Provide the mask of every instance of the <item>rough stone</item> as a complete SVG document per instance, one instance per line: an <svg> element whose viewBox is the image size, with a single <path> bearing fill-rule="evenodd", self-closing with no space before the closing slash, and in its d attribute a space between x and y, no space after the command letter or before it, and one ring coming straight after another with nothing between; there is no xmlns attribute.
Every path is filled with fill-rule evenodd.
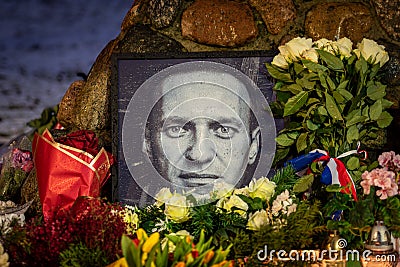
<svg viewBox="0 0 400 267"><path fill-rule="evenodd" d="M390 37L397 41L400 41L400 0L373 0L373 2L378 19L382 27Z"/></svg>
<svg viewBox="0 0 400 267"><path fill-rule="evenodd" d="M223 0L197 0L183 12L181 20L182 36L204 44L221 46L226 47L234 47L242 45L248 41L253 39L257 36L258 32L254 21L252 12L250 7L246 4L233 1Z"/></svg>
<svg viewBox="0 0 400 267"><path fill-rule="evenodd" d="M360 3L325 3L316 5L306 14L305 27L306 34L314 40L325 38L332 40L338 38L347 37L355 43L359 42L371 28L372 19L369 9L364 5Z"/></svg>
<svg viewBox="0 0 400 267"><path fill-rule="evenodd" d="M129 53L129 52L142 53L148 53L171 52L184 52L185 48L178 42L164 35L152 30L149 26L138 24L129 29L129 31L125 34L124 38L120 41L118 46L114 52Z"/></svg>
<svg viewBox="0 0 400 267"><path fill-rule="evenodd" d="M57 114L57 118L60 123L65 127L69 128L69 127L73 126L75 114L75 107L76 99L79 93L83 87L86 81L80 80L73 82L69 87L59 104L59 109Z"/></svg>
<svg viewBox="0 0 400 267"><path fill-rule="evenodd" d="M177 14L181 7L182 1L180 0L150 0L148 6L148 15L151 21L152 25L156 28L163 28L171 25L175 19Z"/></svg>
<svg viewBox="0 0 400 267"><path fill-rule="evenodd" d="M269 33L274 34L279 34L282 30L287 24L295 19L296 15L295 7L292 0L249 0L250 4L259 12L266 26Z"/></svg>

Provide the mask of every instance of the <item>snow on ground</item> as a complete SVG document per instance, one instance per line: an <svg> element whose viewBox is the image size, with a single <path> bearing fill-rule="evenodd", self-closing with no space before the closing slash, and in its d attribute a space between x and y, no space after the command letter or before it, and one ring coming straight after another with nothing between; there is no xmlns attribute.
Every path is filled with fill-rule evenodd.
<svg viewBox="0 0 400 267"><path fill-rule="evenodd" d="M58 104L71 82L81 78L76 73L88 73L97 56L108 42L118 35L123 18L133 3L133 0L87 0L83 1L75 0L0 0L0 144L5 143L14 137L30 130L26 125L28 121L39 117L43 109Z"/></svg>

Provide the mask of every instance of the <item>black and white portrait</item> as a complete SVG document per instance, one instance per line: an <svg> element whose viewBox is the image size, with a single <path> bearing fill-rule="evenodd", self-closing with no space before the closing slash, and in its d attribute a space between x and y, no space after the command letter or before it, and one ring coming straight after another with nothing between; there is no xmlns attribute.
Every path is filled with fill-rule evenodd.
<svg viewBox="0 0 400 267"><path fill-rule="evenodd" d="M116 189L120 201L141 206L152 202L158 191L164 187L183 194L191 194L197 199L206 201L216 184L231 188L247 185L252 179L267 175L271 166L275 150L275 123L268 105L268 98L272 98L272 83L266 80L267 76L263 71L261 57L240 57L234 58L180 59L123 59L118 61L118 104L118 130L114 137L118 139L118 176L116 182Z"/></svg>

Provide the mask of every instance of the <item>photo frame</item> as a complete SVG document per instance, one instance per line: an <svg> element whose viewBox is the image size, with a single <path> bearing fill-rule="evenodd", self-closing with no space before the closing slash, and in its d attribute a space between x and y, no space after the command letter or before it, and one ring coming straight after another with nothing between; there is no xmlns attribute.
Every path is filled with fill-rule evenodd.
<svg viewBox="0 0 400 267"><path fill-rule="evenodd" d="M274 53L263 51L257 52L219 52L170 54L113 54L113 66L111 86L111 101L113 153L117 158L117 163L112 169L113 193L113 200L140 207L154 203L159 189L168 188L173 192L197 194L202 203L208 200L204 195L211 190L209 185L198 181L224 182L223 176L236 177L237 181L228 181L234 188L249 184L250 179L268 175L274 158L276 127L278 122L274 120L268 104L274 101L273 82L264 64L272 61ZM213 133L199 147L204 158L192 159L187 156L189 147L193 150L191 142L196 142L201 121L207 128L206 133ZM247 141L235 141L241 131L221 122L227 120L217 113L225 114L230 113L241 120L241 124L248 137ZM215 157L208 163L207 167L203 167L201 160L205 160L208 141ZM256 157L249 162L250 154L246 146L255 143L257 148ZM191 118L185 116L185 121L177 128L175 117L190 113ZM250 121L256 121L257 136L252 138ZM231 101L236 95L240 101L240 108ZM246 114L247 107L253 119L248 119ZM232 132L227 135L220 134L228 129ZM240 168L240 174L230 170ZM230 145L222 145L228 138ZM217 167L217 162L228 162ZM239 150L240 144L244 144L244 149ZM164 118L166 113L172 120ZM230 86L240 80L237 86ZM223 152L229 156L222 158ZM239 162L242 157L244 163Z"/></svg>

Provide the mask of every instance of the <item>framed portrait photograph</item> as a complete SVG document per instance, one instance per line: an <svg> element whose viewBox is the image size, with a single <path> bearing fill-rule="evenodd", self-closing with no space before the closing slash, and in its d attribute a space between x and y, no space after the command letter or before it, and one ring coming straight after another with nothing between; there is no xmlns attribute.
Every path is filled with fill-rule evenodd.
<svg viewBox="0 0 400 267"><path fill-rule="evenodd" d="M276 124L269 106L274 99L273 84L265 66L265 62L271 62L274 55L267 52L248 53L244 52L210 53L191 53L175 55L118 54L113 57L112 101L113 153L118 157L113 173L113 199L124 203L141 207L155 202L159 191L166 187L172 192L190 195L199 203L204 203L211 199L214 188L239 188L249 184L252 179L267 176L270 171L275 151Z"/></svg>

